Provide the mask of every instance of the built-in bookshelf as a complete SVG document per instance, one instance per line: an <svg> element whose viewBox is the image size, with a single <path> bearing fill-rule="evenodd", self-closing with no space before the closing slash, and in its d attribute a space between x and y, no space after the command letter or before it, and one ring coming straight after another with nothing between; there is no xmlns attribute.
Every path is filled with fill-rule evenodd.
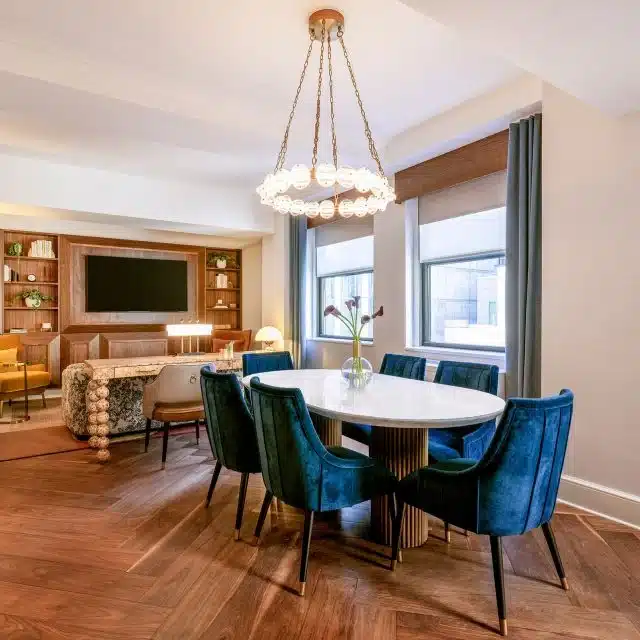
<svg viewBox="0 0 640 640"><path fill-rule="evenodd" d="M3 231L2 235L3 257L3 306L2 329L4 333L15 332L58 331L59 281L58 254L59 244L57 235L17 231ZM30 307L22 297L23 292L36 290L49 300L42 300L39 307Z"/></svg>
<svg viewBox="0 0 640 640"><path fill-rule="evenodd" d="M242 251L230 249L206 249L205 305L206 322L214 325L214 330L217 328L242 329L241 291L242 287L242 266L241 261ZM224 266L219 262L220 258L225 262Z"/></svg>

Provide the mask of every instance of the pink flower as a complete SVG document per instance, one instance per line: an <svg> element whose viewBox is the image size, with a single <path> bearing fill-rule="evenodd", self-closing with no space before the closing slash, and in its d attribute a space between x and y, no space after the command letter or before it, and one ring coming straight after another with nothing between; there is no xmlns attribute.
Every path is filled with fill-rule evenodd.
<svg viewBox="0 0 640 640"><path fill-rule="evenodd" d="M345 304L349 311L350 311L356 306L354 301L350 299L345 302Z"/></svg>
<svg viewBox="0 0 640 640"><path fill-rule="evenodd" d="M337 315L337 310L335 306L334 305L330 305L326 307L324 311L324 315L325 317L329 315Z"/></svg>
<svg viewBox="0 0 640 640"><path fill-rule="evenodd" d="M355 308L358 309L359 307L360 296L354 296L353 299L353 303Z"/></svg>
<svg viewBox="0 0 640 640"><path fill-rule="evenodd" d="M363 325L371 321L371 316L369 315L363 315L361 319L361 324L363 324Z"/></svg>

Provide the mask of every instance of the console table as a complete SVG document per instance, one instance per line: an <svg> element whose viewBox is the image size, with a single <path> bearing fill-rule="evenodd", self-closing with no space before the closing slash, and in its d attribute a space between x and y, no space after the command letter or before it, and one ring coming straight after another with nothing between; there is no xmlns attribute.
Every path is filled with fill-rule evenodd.
<svg viewBox="0 0 640 640"><path fill-rule="evenodd" d="M91 447L97 449L97 457L100 462L107 462L111 456L108 448L110 443L109 396L108 381L117 378L132 378L144 376L157 376L165 365L203 363L214 362L218 371L242 371L242 353L237 353L231 360L218 353L166 356L159 356L86 360L85 364L90 368L90 379L87 386L86 397L89 443Z"/></svg>

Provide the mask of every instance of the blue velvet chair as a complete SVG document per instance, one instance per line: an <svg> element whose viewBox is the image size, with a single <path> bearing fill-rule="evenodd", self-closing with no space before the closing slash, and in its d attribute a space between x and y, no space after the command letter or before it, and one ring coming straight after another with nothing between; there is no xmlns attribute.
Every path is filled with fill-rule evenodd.
<svg viewBox="0 0 640 640"><path fill-rule="evenodd" d="M470 426L444 429L432 429L429 433L429 456L430 462L438 462L461 457L467 459L479 460L487 449L495 432L495 420L491 420L484 423ZM497 395L499 370L497 366L483 364L446 361L440 361L433 382L477 390Z"/></svg>
<svg viewBox="0 0 640 640"><path fill-rule="evenodd" d="M380 369L380 374L419 380L425 380L426 366L426 359L421 357L408 356L386 353L383 358ZM343 435L344 435L363 444L369 445L371 438L371 425L343 422L342 425Z"/></svg>
<svg viewBox="0 0 640 640"><path fill-rule="evenodd" d="M569 589L550 523L555 506L571 423L574 397L570 390L562 390L559 395L543 399L510 399L490 446L479 461L459 458L438 463L413 472L401 481L398 488L399 516L394 523L394 543L392 567L397 559L399 534L404 504L409 504L455 525L490 537L494 575L501 634L507 635L507 618L502 561L502 536L520 535L541 525L563 588Z"/></svg>
<svg viewBox="0 0 640 640"><path fill-rule="evenodd" d="M289 370L294 369L292 358L290 352L264 352L262 353L244 353L242 357L243 367L243 376L266 372L282 370Z"/></svg>
<svg viewBox="0 0 640 640"><path fill-rule="evenodd" d="M300 595L304 595L314 513L339 510L368 500L377 495L391 495L389 501L392 518L397 519L395 505L395 491L397 480L394 474L383 465L364 455L342 447L325 447L320 440L313 425L300 389L276 388L259 382L255 377L251 381L251 394L263 479L267 490L254 535L258 539L273 496L293 507L304 510L305 515L300 572Z"/></svg>
<svg viewBox="0 0 640 640"><path fill-rule="evenodd" d="M217 373L208 366L204 366L201 370L200 382L204 405L207 431L212 452L216 462L205 505L209 507L222 467L241 473L241 478L234 535L235 539L239 540L249 475L253 473L260 473L261 468L253 418L247 406L240 383L235 373Z"/></svg>

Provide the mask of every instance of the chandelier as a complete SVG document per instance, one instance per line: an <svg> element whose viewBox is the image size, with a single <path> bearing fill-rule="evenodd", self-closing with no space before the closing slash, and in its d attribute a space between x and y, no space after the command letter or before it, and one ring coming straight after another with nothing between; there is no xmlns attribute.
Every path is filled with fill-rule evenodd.
<svg viewBox="0 0 640 640"><path fill-rule="evenodd" d="M344 30L344 16L334 9L323 9L315 12L309 17L310 42L289 116L281 146L273 172L268 174L256 190L262 203L283 214L300 215L329 219L337 214L345 218L353 216L363 217L386 209L388 203L395 200L395 193L384 174L356 82L354 73L343 38ZM357 169L339 164L335 122L332 50L331 42L336 39L340 43L362 118L369 151L376 168L375 172L363 167ZM320 42L320 56L316 100L316 110L311 167L297 163L289 169L284 168L290 129L315 42ZM325 48L328 76L328 99L331 127L332 163L318 163L318 149L325 54ZM310 187L332 188L334 193L318 201L304 200L299 192ZM355 198L340 196L340 189L357 191Z"/></svg>

